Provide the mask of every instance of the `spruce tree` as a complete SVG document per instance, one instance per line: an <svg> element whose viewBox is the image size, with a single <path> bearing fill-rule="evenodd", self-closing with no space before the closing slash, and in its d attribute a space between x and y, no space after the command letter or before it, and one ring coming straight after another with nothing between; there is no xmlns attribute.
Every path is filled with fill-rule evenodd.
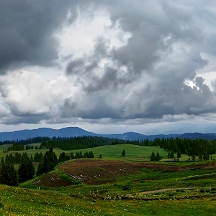
<svg viewBox="0 0 216 216"><path fill-rule="evenodd" d="M179 149L177 151L177 158L181 158L181 153Z"/></svg>
<svg viewBox="0 0 216 216"><path fill-rule="evenodd" d="M17 173L13 165L12 164L8 164L6 165L7 173L7 177L8 177L7 181L7 185L12 186L17 186L18 184L18 180Z"/></svg>
<svg viewBox="0 0 216 216"><path fill-rule="evenodd" d="M94 158L94 155L92 151L91 151L89 156L90 158Z"/></svg>
<svg viewBox="0 0 216 216"><path fill-rule="evenodd" d="M13 165L4 161L3 157L1 161L0 178L0 182L1 184L5 184L11 186L17 186L18 184L17 174L16 170L15 170Z"/></svg>
<svg viewBox="0 0 216 216"><path fill-rule="evenodd" d="M20 183L23 182L24 182L33 178L34 176L35 170L33 165L31 159L28 158L28 157L23 159L19 166L18 173L18 179Z"/></svg>
<svg viewBox="0 0 216 216"><path fill-rule="evenodd" d="M45 154L43 158L38 167L36 174L37 176L42 174L44 173L48 173L50 171L54 170L54 168L57 164L58 162L57 157L55 153L54 151L53 153L53 148L51 147Z"/></svg>
<svg viewBox="0 0 216 216"><path fill-rule="evenodd" d="M124 149L122 152L122 153L123 158L126 154Z"/></svg>
<svg viewBox="0 0 216 216"><path fill-rule="evenodd" d="M160 160L160 156L158 152L157 152L155 157L155 161L159 161Z"/></svg>
<svg viewBox="0 0 216 216"><path fill-rule="evenodd" d="M7 174L5 164L4 158L3 157L1 161L0 174L0 183L2 184L6 184L7 182Z"/></svg>
<svg viewBox="0 0 216 216"><path fill-rule="evenodd" d="M174 151L172 149L170 153L170 158L174 158Z"/></svg>
<svg viewBox="0 0 216 216"><path fill-rule="evenodd" d="M58 162L62 162L66 161L66 156L65 152L61 152L63 153L60 153L59 157Z"/></svg>
<svg viewBox="0 0 216 216"><path fill-rule="evenodd" d="M156 157L154 152L153 151L150 157L150 161L155 161L155 157Z"/></svg>
<svg viewBox="0 0 216 216"><path fill-rule="evenodd" d="M44 173L43 166L43 161L41 161L38 166L36 173L37 176L42 175Z"/></svg>

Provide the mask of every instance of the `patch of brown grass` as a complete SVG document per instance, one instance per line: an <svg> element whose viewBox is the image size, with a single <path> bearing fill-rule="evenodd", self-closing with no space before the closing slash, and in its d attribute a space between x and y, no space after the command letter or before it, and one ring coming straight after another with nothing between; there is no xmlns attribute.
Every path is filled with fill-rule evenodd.
<svg viewBox="0 0 216 216"><path fill-rule="evenodd" d="M179 166L173 165L148 162L134 162L112 161L108 160L86 159L82 159L80 160L74 160L64 163L58 167L59 170L68 176L75 179L85 183L95 185L107 183L114 182L116 178L133 174L141 172L142 169L146 168L155 170L160 171L175 171L173 172L191 169L216 169L216 162L212 162L204 164L191 165L185 166ZM33 183L38 186L59 187L64 186L73 185L74 183L61 177L55 173L51 173L41 177Z"/></svg>
<svg viewBox="0 0 216 216"><path fill-rule="evenodd" d="M73 185L73 183L72 182L61 177L58 174L54 173L50 173L45 175L33 182L34 185L39 186L55 187L59 187Z"/></svg>

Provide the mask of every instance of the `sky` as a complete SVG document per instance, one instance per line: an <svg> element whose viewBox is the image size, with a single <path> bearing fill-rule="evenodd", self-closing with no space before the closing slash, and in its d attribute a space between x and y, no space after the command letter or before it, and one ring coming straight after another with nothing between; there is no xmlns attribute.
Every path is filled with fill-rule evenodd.
<svg viewBox="0 0 216 216"><path fill-rule="evenodd" d="M216 1L192 0L150 0L66 0L62 1L56 0L0 0L0 131L10 131L45 127L58 128L75 126L97 133L120 133L131 131L147 134L162 134L193 132L216 133L216 13Z"/></svg>

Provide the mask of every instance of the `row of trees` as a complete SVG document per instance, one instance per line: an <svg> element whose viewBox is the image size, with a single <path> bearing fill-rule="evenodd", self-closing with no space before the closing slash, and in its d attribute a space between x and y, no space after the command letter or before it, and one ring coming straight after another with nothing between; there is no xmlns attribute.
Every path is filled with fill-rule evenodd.
<svg viewBox="0 0 216 216"><path fill-rule="evenodd" d="M152 141L146 140L144 140L141 144L141 145L148 146L159 146L164 149L168 152L168 158L174 158L175 153L177 158L181 158L181 154L186 154L193 159L198 156L199 160L209 160L210 156L211 155L216 153L216 140L195 139L191 139L185 138L184 139L178 138L171 138L165 139L164 138L160 139L158 138Z"/></svg>
<svg viewBox="0 0 216 216"><path fill-rule="evenodd" d="M33 178L35 174L35 170L33 164L33 157L28 157L27 153L26 152L21 155L22 154L16 153L14 157L12 154L6 156L6 158L1 160L0 173L0 183L2 184L6 184L12 186L17 186L19 182L20 183L24 182ZM46 155L42 155L42 153L36 153L34 158L38 160L40 159L40 162L36 172L37 177L38 176L48 172L54 170L54 167L60 162L61 162L72 159L83 158L94 158L94 155L92 151L86 152L84 154L81 152L77 152L76 154L70 153L72 154L67 154L63 152L59 154L59 159L57 159L57 157L52 147L44 154ZM15 170L14 166L15 158L20 160L19 165L18 171Z"/></svg>
<svg viewBox="0 0 216 216"><path fill-rule="evenodd" d="M36 174L38 176L43 174L44 173L48 173L50 171L54 170L54 168L57 164L58 162L57 157L54 151L53 150L52 146L45 154L42 160L39 164Z"/></svg>
<svg viewBox="0 0 216 216"><path fill-rule="evenodd" d="M118 139L112 138L103 137L93 136L84 136L80 137L76 137L64 138L57 137L59 138L53 138L49 140L41 142L41 148L45 147L48 148L52 147L55 148L60 148L63 150L73 150L90 148L100 146L108 145L125 144L125 143L130 144L139 144L139 142L137 141L131 141Z"/></svg>
<svg viewBox="0 0 216 216"><path fill-rule="evenodd" d="M20 151L32 149L38 149L41 148L36 145L35 147L32 145L28 145L24 146L26 145L16 144L11 145L13 146L8 147L8 148L3 150L3 153L6 153L10 151Z"/></svg>
<svg viewBox="0 0 216 216"><path fill-rule="evenodd" d="M87 158L94 158L94 155L92 151L88 151L83 154L80 150L80 152L76 152L75 154L73 153L67 154L64 152L60 153L59 157L58 162L61 162L72 159Z"/></svg>
<svg viewBox="0 0 216 216"><path fill-rule="evenodd" d="M1 162L0 173L0 183L2 184L6 184L10 186L17 186L19 182L20 183L24 182L33 178L35 173L35 170L33 165L32 162L29 157L23 157L18 169L18 171L16 171L13 164L7 162L2 158Z"/></svg>
<svg viewBox="0 0 216 216"><path fill-rule="evenodd" d="M15 154L9 153L11 154L7 154L5 158L5 162L9 164L20 164L23 159L27 157L33 162L41 162L44 156L41 151L40 153L37 152L33 155L35 156L27 156L27 153L25 152L21 154L21 153L16 152ZM83 153L80 151L81 152L76 152L75 154L72 152L68 154L64 153L66 152L61 152L57 161L60 162L61 162L72 159L85 158L94 158L94 155L92 151L88 151Z"/></svg>
<svg viewBox="0 0 216 216"><path fill-rule="evenodd" d="M40 162L42 160L43 156L43 154L41 153L36 152L33 157L31 154L31 156L27 156L27 153L25 152L21 154L22 153L15 152L17 153L13 154L11 153L6 155L5 160L6 163L14 164L18 164L21 163L22 159L23 161L23 158L29 157L29 159L33 162Z"/></svg>
<svg viewBox="0 0 216 216"><path fill-rule="evenodd" d="M41 142L41 147L49 149L51 147L56 148L60 148L64 150L72 150L89 148L98 146L107 145L112 145L124 143L128 143L132 144L148 146L159 146L164 149L169 153L168 157L171 158L173 157L173 153L179 156L182 154L187 154L191 157L198 157L203 160L208 160L211 154L216 154L216 140L208 140L200 138L193 139L187 138L161 138L163 139L157 138L151 141L147 139L142 141L131 141L112 138L101 137L93 136L84 136L80 137L75 137L67 138L55 137L51 138L47 137L39 137L31 138L24 140L14 140L0 141L0 145L5 143L10 144L14 144L7 150L15 150L13 151L28 149L33 148L27 144ZM24 145L28 145L25 148Z"/></svg>
<svg viewBox="0 0 216 216"><path fill-rule="evenodd" d="M54 170L54 168L58 163L63 162L67 160L73 159L84 158L94 158L94 155L92 151L86 152L83 154L82 152L78 152L74 155L73 153L69 154L67 154L64 152L60 153L59 158L58 160L57 157L52 147L45 153L45 154L42 160L39 164L36 174L38 176L44 173L48 173L50 171Z"/></svg>
<svg viewBox="0 0 216 216"><path fill-rule="evenodd" d="M40 143L40 142L49 140L52 138L46 137L42 137L38 136L38 137L29 138L24 140L25 139L15 140L10 140L0 141L0 145L7 144L15 144L26 145L34 143Z"/></svg>
<svg viewBox="0 0 216 216"><path fill-rule="evenodd" d="M40 143L43 145L40 147L44 147L48 149L51 147L56 148L60 148L64 150L72 150L89 148L98 146L109 145L114 145L123 143L134 144L138 144L141 142L137 141L132 141L114 138L101 137L95 136L80 136L78 137L72 137L68 138L64 137L65 138L59 137L51 137L53 138L47 137L39 137L31 138L24 140L12 140L0 141L0 145L7 144L14 144L7 150L11 151L11 150L15 151L24 150L24 145L27 145L25 150L33 148L31 147L33 146L29 146L29 144L36 143ZM37 148L39 147L34 147Z"/></svg>
<svg viewBox="0 0 216 216"><path fill-rule="evenodd" d="M153 151L150 157L150 161L158 161L162 159L162 158L158 152L155 154Z"/></svg>

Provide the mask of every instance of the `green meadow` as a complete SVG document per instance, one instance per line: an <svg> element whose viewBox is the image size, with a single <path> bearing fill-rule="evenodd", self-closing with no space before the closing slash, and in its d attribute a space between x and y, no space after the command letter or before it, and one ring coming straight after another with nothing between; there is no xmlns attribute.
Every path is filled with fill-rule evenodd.
<svg viewBox="0 0 216 216"><path fill-rule="evenodd" d="M152 153L153 152L157 153L157 152L163 157L167 157L167 153L165 150L158 147L152 147L141 146L129 144L119 144L115 145L111 145L96 147L94 148L82 149L74 151L72 152L77 152L81 151L83 152L88 151L92 151L97 159L101 153L101 155L103 159L112 160L116 160L135 161L149 161L150 156ZM126 153L124 157L122 157L122 151L125 150L125 154Z"/></svg>
<svg viewBox="0 0 216 216"><path fill-rule="evenodd" d="M118 145L103 146L87 149L82 149L74 151L64 151L67 153L80 151L84 152L89 151L94 151L95 159L88 159L89 163L94 162L97 164L113 161L114 164L125 163L129 165L133 162L137 164L144 163L143 167L140 167L136 172L131 169L123 175L117 175L113 178L106 177L106 183L98 184L89 184L84 181L75 179L67 175L62 171L61 166L65 165L69 167L81 163L86 160L73 160L64 162L56 166L55 170L46 175L40 176L19 185L19 187L11 187L0 184L0 215L73 215L111 215L159 215L157 216L172 215L178 216L187 215L216 215L215 211L216 203L216 167L215 162L183 162L176 163L164 162L167 158L167 152L159 147L153 147L139 146L128 144L120 144ZM43 177L47 181L53 181L54 173L59 179L69 181L72 185L57 187L51 187L44 185L36 185L35 182L41 182ZM106 173L106 166L97 165L94 167L87 167L77 168L79 172L83 171L85 176L93 172L97 173L97 178L104 180L102 173ZM164 159L159 162L149 162L149 158L152 152L158 152ZM45 153L47 149L31 149L26 151L30 155L34 155L35 152L41 152ZM1 146L0 157L5 157L6 153L1 152L8 146ZM62 149L54 149L57 155L61 154ZM208 163L214 167L203 168L200 166L204 165L208 166ZM183 155L181 160L187 160L189 156ZM113 172L117 171L117 167L112 165ZM124 149L126 154L124 157L120 154ZM102 158L98 157L102 154Z"/></svg>
<svg viewBox="0 0 216 216"><path fill-rule="evenodd" d="M167 157L167 153L165 150L158 147L154 147L150 146L150 147L134 145L130 144L116 144L118 145L113 145L101 146L93 148L81 149L70 151L63 151L60 149L54 149L55 152L58 157L61 152L69 153L74 152L72 153L81 152L91 151L93 152L95 157L98 158L101 154L103 159L121 160L136 161L149 161L150 156L153 152L157 153L158 152L161 156L165 158ZM37 152L40 153L40 152L44 153L48 150L46 149L28 149L30 150L18 151L20 153L27 152L28 155L33 155ZM5 157L7 153L3 153L1 150L6 149L11 145L7 145L0 146L0 157ZM124 149L126 153L125 157L121 157L123 156L121 154ZM35 146L39 144L31 144Z"/></svg>
<svg viewBox="0 0 216 216"><path fill-rule="evenodd" d="M0 186L1 197L0 206L0 215L54 215L58 216L65 215L79 216L88 215L111 215L148 215L156 215L160 216L171 215L179 216L186 215L208 215L212 216L215 215L215 199L206 197L199 199L189 199L179 200L170 198L169 200L161 200L145 201L136 199L132 200L97 200L86 197L76 197L56 191L50 190L37 190L18 188L13 188L4 186Z"/></svg>

